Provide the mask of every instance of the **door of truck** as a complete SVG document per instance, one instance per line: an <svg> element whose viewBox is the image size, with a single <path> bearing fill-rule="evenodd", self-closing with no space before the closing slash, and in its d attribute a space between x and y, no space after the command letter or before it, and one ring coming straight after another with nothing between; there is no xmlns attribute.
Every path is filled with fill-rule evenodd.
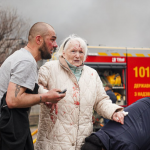
<svg viewBox="0 0 150 150"><path fill-rule="evenodd" d="M128 88L127 89L127 93L128 105L129 105L138 100L144 97L150 97L150 49L146 48L128 48L127 51L127 84Z"/></svg>

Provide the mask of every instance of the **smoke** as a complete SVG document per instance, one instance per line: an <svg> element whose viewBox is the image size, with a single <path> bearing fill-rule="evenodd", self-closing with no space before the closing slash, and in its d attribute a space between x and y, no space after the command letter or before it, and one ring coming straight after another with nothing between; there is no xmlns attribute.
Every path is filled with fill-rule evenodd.
<svg viewBox="0 0 150 150"><path fill-rule="evenodd" d="M62 40L71 34L76 34L81 37L87 40L88 44L97 46L100 45L104 46L127 47L150 47L150 26L149 28L150 22L150 10L149 8L150 4L150 0L121 0L123 1L117 0L72 0L62 0L64 1L56 0L55 1L49 0L43 0L45 1L37 0L21 0L23 1L17 0L2 0L1 4L2 8L4 6L16 8L22 17L29 18L31 25L38 21L46 22L50 24L55 28L57 35L57 41L59 45Z"/></svg>

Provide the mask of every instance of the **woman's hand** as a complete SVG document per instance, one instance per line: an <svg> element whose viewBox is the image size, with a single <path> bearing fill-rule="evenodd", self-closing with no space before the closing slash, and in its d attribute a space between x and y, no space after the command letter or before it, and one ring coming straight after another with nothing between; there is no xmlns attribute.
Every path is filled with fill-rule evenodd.
<svg viewBox="0 0 150 150"><path fill-rule="evenodd" d="M56 117L58 110L58 108L57 103L46 102L44 103L49 109L50 107L50 116L53 123L55 124L56 120L57 117Z"/></svg>
<svg viewBox="0 0 150 150"><path fill-rule="evenodd" d="M51 109L50 112L51 114L55 109L55 113L57 116L58 108L57 103L45 102L45 104L47 107Z"/></svg>
<svg viewBox="0 0 150 150"><path fill-rule="evenodd" d="M114 115L113 113L112 118L113 120L122 124L124 124L124 116L125 116L123 112L121 111L117 112L114 112Z"/></svg>

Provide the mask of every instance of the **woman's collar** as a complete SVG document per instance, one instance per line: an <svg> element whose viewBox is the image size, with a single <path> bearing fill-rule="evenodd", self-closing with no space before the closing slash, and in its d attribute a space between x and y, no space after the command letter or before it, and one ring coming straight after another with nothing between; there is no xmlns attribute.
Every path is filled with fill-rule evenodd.
<svg viewBox="0 0 150 150"><path fill-rule="evenodd" d="M83 65L85 64L83 64L79 66L75 66L70 63L65 59L65 60L67 63L69 67L74 68L83 69Z"/></svg>

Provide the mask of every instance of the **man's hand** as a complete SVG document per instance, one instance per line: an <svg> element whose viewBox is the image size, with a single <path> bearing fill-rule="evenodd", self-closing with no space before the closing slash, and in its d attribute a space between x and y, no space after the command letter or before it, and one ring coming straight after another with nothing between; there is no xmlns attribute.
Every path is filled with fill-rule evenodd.
<svg viewBox="0 0 150 150"><path fill-rule="evenodd" d="M46 93L45 92L43 97L42 95L42 100L41 101L43 102L47 102L56 103L61 100L61 99L65 97L66 93L60 94L57 92L62 92L58 89L53 89L51 90Z"/></svg>
<svg viewBox="0 0 150 150"><path fill-rule="evenodd" d="M117 112L114 112L114 115L113 113L112 118L113 120L122 124L124 124L124 116L125 116L123 112L121 111Z"/></svg>

